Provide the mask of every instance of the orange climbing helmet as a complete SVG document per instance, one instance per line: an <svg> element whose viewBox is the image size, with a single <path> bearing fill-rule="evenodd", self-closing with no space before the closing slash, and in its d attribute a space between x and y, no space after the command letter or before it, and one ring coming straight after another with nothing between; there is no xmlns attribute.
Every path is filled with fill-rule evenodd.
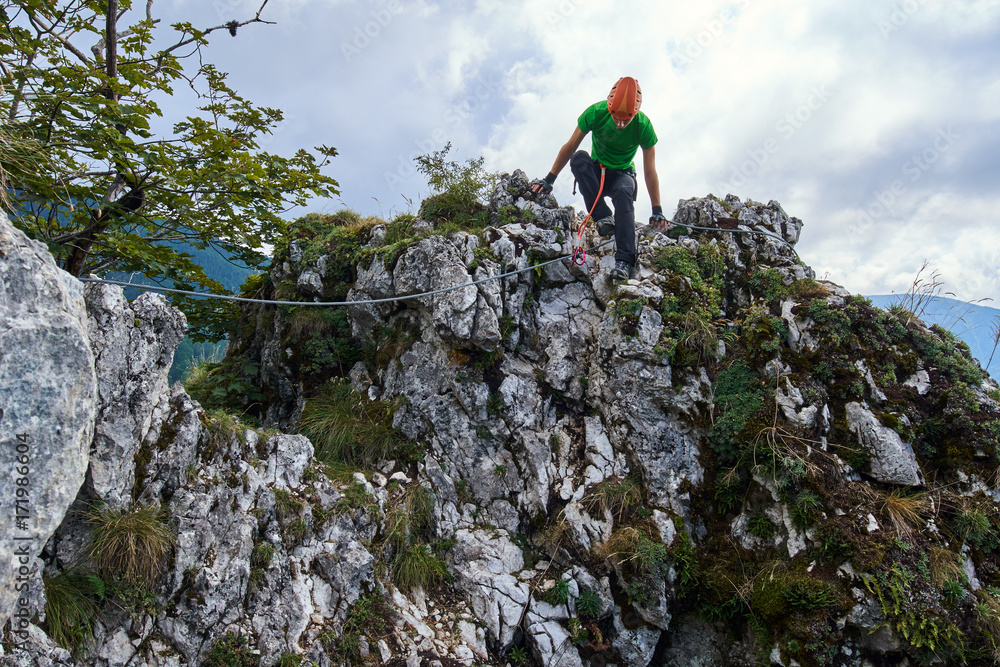
<svg viewBox="0 0 1000 667"><path fill-rule="evenodd" d="M621 77L614 85L609 93L607 105L610 113L615 120L624 121L629 121L637 114L641 105L642 97L641 87L633 77Z"/></svg>

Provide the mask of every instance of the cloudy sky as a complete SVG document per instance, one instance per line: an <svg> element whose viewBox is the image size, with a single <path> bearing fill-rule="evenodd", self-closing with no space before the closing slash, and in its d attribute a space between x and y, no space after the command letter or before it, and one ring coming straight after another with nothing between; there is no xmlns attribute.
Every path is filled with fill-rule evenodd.
<svg viewBox="0 0 1000 667"><path fill-rule="evenodd" d="M281 108L287 117L265 148L287 154L302 146L333 145L340 151L327 172L340 182L340 201L315 201L310 210L331 212L344 207L385 217L414 210L429 192L411 159L451 143L456 160L485 156L490 171L524 170L532 177L544 176L584 107L603 98L618 76L634 75L643 87L643 106L659 137L656 156L665 213L671 214L677 201L710 193L777 202L806 223L797 250L818 275L862 294L904 293L925 261L957 298L1000 306L1000 0L737 0L600 2L588 0L269 0L261 17L277 24L246 26L236 38L215 32L204 58L230 74L230 85L259 104ZM183 20L204 27L253 16L263 0L157 0L153 12L167 23ZM567 168L555 185L559 203L583 207ZM649 217L649 200L642 189L636 217Z"/></svg>

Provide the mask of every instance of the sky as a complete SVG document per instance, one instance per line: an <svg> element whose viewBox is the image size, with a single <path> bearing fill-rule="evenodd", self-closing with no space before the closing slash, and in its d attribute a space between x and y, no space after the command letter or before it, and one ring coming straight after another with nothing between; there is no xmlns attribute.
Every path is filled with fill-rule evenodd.
<svg viewBox="0 0 1000 667"><path fill-rule="evenodd" d="M460 162L482 156L489 171L524 170L531 178L545 176L584 108L603 99L619 76L634 76L643 88L643 107L658 135L656 162L664 211L670 217L680 199L730 193L764 203L774 199L805 225L796 250L817 275L859 294L905 293L917 277L936 270L947 294L986 305L1000 306L1000 0L736 0L599 2L595 0L268 0L260 17L275 24L248 24L233 39L224 31L214 32L201 57L229 74L228 84L255 103L282 109L286 119L264 143L266 151L291 155L297 148L331 144L340 152L325 172L339 182L339 199L314 201L305 211L332 212L344 208L387 218L415 210L430 191L412 159L452 144L451 157ZM184 20L202 28L253 17L263 0L156 0L152 13L166 24ZM567 167L558 178L554 192L560 204L584 207ZM650 216L650 200L641 183L636 215L640 223ZM166 116L182 113L183 95L161 103Z"/></svg>

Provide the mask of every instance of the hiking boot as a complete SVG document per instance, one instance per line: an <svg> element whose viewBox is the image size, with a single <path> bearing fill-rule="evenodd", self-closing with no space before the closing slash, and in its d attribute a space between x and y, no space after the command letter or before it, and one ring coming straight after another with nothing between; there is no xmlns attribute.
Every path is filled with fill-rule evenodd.
<svg viewBox="0 0 1000 667"><path fill-rule="evenodd" d="M610 274L611 280L618 282L623 282L629 280L632 276L633 267L624 261L617 261L615 267Z"/></svg>
<svg viewBox="0 0 1000 667"><path fill-rule="evenodd" d="M614 219L611 215L596 221L596 228L599 235L604 238L608 238L614 235L615 226Z"/></svg>

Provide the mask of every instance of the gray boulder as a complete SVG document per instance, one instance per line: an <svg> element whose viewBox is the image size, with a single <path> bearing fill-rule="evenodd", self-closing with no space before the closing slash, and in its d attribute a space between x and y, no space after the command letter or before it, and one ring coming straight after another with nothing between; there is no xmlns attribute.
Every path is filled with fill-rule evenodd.
<svg viewBox="0 0 1000 667"><path fill-rule="evenodd" d="M97 407L97 390L93 356L90 350L82 284L58 268L43 244L29 239L0 214L0 463L4 472L0 479L0 623L17 612L24 584L32 575L32 563L63 519L84 480Z"/></svg>

